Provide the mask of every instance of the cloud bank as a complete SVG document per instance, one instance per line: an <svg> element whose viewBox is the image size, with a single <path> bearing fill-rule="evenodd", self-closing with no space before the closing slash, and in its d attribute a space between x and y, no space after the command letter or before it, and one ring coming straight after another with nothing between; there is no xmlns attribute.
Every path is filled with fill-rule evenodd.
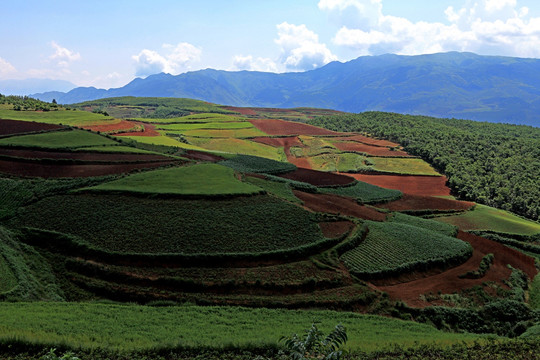
<svg viewBox="0 0 540 360"><path fill-rule="evenodd" d="M161 54L154 50L144 49L137 55L132 56L132 58L136 64L135 76L146 76L163 72L175 75L191 69L191 65L199 60L202 52L200 49L191 44L186 42L183 42L176 45L167 44L163 44L164 55Z"/></svg>

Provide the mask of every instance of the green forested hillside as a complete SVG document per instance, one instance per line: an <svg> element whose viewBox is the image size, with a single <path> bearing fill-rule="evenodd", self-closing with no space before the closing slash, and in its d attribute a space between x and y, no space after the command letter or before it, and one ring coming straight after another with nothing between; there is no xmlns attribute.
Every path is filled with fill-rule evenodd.
<svg viewBox="0 0 540 360"><path fill-rule="evenodd" d="M410 153L424 158L448 177L451 189L461 198L508 210L535 220L540 219L540 128L502 124L497 124L451 119L444 119L377 112L341 115L330 117L320 117L310 121L311 124L338 131L365 132L400 143Z"/></svg>

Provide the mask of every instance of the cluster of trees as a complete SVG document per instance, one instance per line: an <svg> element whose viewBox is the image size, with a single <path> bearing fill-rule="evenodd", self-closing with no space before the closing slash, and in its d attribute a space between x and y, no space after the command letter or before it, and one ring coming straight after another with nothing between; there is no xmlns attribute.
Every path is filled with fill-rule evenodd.
<svg viewBox="0 0 540 360"><path fill-rule="evenodd" d="M20 111L55 111L59 109L59 105L57 104L56 100L53 99L52 103L49 103L26 96L12 96L14 95L7 96L0 94L0 104L4 104L13 105L13 110Z"/></svg>
<svg viewBox="0 0 540 360"><path fill-rule="evenodd" d="M327 117L319 117L309 122L314 125L322 126L332 130L362 132L400 143L410 153L423 158L448 177L449 186L458 197L465 199L511 211L534 220L540 220L540 128L452 119L445 119L378 112L366 112L358 114L350 114Z"/></svg>

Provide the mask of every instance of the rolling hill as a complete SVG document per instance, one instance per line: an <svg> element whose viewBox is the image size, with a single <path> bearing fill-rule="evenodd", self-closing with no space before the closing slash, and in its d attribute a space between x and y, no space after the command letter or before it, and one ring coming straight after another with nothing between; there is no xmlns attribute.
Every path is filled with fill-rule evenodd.
<svg viewBox="0 0 540 360"><path fill-rule="evenodd" d="M370 110L509 123L540 126L540 60L476 55L471 53L450 52L429 55L411 56L386 55L361 57L345 63L333 62L315 70L304 72L279 74L247 71L232 72L209 69L185 73L175 76L163 73L149 76L145 79L137 78L123 87L113 89L77 88L63 94L57 92L34 94L39 99L50 101L54 98L60 103L69 104L109 97L128 96L192 98L226 105L239 106L291 108L296 107L319 107L351 112L361 112Z"/></svg>

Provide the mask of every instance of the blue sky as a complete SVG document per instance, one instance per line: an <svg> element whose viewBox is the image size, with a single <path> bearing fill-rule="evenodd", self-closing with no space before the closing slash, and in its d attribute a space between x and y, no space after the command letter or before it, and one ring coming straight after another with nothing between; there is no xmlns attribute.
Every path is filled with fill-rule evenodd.
<svg viewBox="0 0 540 360"><path fill-rule="evenodd" d="M124 85L135 77L161 72L176 74L206 68L230 70L253 70L278 72L311 70L334 60L347 61L359 56L392 53L410 55L448 51L469 51L481 54L540 58L540 3L536 0L457 0L453 1L413 0L285 0L171 1L164 0L142 1L124 1L22 0L3 2L0 44L0 79L46 78L68 80L80 86L115 87Z"/></svg>

